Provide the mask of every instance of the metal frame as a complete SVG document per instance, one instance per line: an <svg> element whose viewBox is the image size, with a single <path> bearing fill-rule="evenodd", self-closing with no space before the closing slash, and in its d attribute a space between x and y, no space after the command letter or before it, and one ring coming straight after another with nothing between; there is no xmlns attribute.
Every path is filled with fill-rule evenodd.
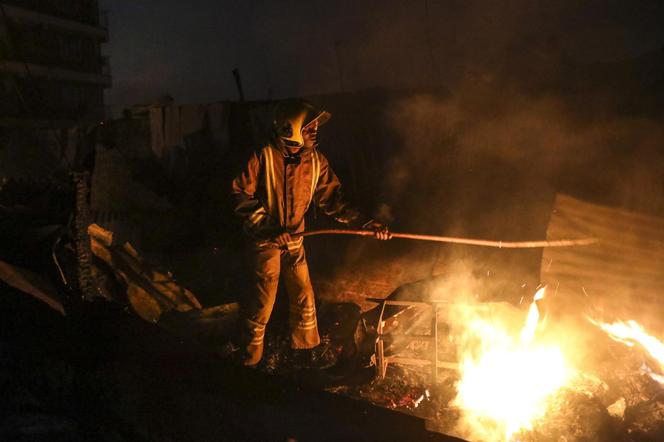
<svg viewBox="0 0 664 442"><path fill-rule="evenodd" d="M446 301L401 301L382 299L375 299L371 298L370 301L381 303L381 310L376 327L377 336L375 346L375 355L377 375L382 379L386 377L387 366L391 363L421 366L429 366L432 368L431 373L433 383L437 382L438 373L438 368L457 370L459 365L455 362L443 361L438 361L438 318L439 304L448 302ZM384 323L383 318L386 305L409 306L417 306L429 308L431 311L431 334L427 335L384 333ZM413 358L401 357L397 355L386 357L384 353L384 337L389 335L405 337L414 341L432 342L433 346L432 357L428 359L420 358Z"/></svg>

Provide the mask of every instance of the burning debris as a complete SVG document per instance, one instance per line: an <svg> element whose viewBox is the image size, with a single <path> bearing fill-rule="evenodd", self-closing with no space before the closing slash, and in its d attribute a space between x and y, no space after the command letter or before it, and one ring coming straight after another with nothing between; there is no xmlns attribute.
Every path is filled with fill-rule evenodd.
<svg viewBox="0 0 664 442"><path fill-rule="evenodd" d="M222 347L234 329L239 307L236 302L203 309L194 294L177 283L172 274L151 263L126 241L118 241L113 232L85 221L86 211L74 209L86 199L73 197L86 189L69 187L62 192L63 213L3 203L1 222L12 228L0 232L10 236L0 251L0 292L5 306L0 324L0 377L6 392L0 424L0 440L182 440L264 440L269 438L312 440L324 422L341 422L325 433L328 439L347 440L369 423L380 428L374 433L380 438L426 434L429 440L450 440L426 431L422 421L367 404L340 398L252 370L240 369L219 356L226 355ZM348 362L347 369L336 376L337 380L356 370L353 361L358 352L355 337L360 317L358 306L337 304L318 309L324 341L318 356L326 365ZM281 374L287 369L296 378L277 329L270 335L273 367L267 365L261 369ZM258 407L267 410L259 427L252 413ZM307 422L293 424L293 415ZM12 237L26 240L17 244ZM75 212L76 222L69 222Z"/></svg>
<svg viewBox="0 0 664 442"><path fill-rule="evenodd" d="M276 375L429 420L429 428L474 440L534 441L549 440L659 440L664 434L664 343L636 320L605 322L591 317L568 329L559 316L557 288L541 287L524 310L506 303L481 302L474 297L450 296L446 299L424 292L417 297L401 296L399 291L379 302L379 306L363 313L356 304L323 303L317 306L322 344L315 352L315 369L299 366L289 347L284 321L271 325L266 340L266 356L256 371ZM80 179L71 191L77 196L70 208L76 221L54 229L37 228L48 247L27 247L23 258L0 262L0 276L8 286L37 298L59 314L69 314L82 299L102 298L188 342L196 342L226 357L234 350L229 342L240 310L237 302L204 308L193 293L178 284L172 274L148 262L128 241L119 244L111 231L85 221L85 187ZM31 250L46 250L46 259L31 260ZM575 340L586 341L592 352L581 352ZM437 307L429 310L419 308L424 304ZM582 359L592 353L592 361Z"/></svg>
<svg viewBox="0 0 664 442"><path fill-rule="evenodd" d="M545 289L541 288L536 294L527 312L519 312L507 306L492 309L490 314L486 314L487 309L471 309L466 305L457 309L456 320L450 327L460 364L458 373L449 372L435 387L427 383L426 372L419 371L419 377L408 376L406 370L396 367L388 372L385 380L351 392L356 396L387 406L394 407L406 403L412 395L408 388L430 386L437 408L398 407L403 410L430 419L430 426L440 431L474 440L517 440L528 441L551 440L660 440L663 434L664 389L661 384L662 364L658 358L662 342L648 333L635 321L609 323L593 322L611 338L620 342L622 347L616 348L607 337L577 328L569 331L570 335L560 334L560 330L548 330L552 318L545 317L543 305ZM570 354L569 339L583 339L592 335L591 346L602 362L595 366L579 364L577 355ZM521 328L515 327L520 316Z"/></svg>
<svg viewBox="0 0 664 442"><path fill-rule="evenodd" d="M605 323L588 318L590 322L599 327L603 330L613 339L624 344L630 348L638 344L643 348L656 363L659 367L656 367L657 373L648 367L644 365L644 370L657 382L664 384L664 380L661 375L664 371L664 344L655 337L647 333L639 323L633 320L625 322L619 321L612 323Z"/></svg>
<svg viewBox="0 0 664 442"><path fill-rule="evenodd" d="M555 289L541 287L525 311L506 304L451 301L441 308L438 325L443 333L437 347L441 359L460 361L458 371L444 370L434 384L425 365L388 365L384 378L379 377L361 385L346 384L330 390L428 419L430 429L474 440L534 441L549 440L622 440L627 441L660 440L663 434L664 389L662 385L661 341L649 333L635 321L608 323L593 320L594 329L583 325L585 320L576 316L573 322L550 313L557 311ZM429 333L429 320L411 303L403 302L381 308L385 316L383 323L386 352L402 351L431 354L431 347L413 346L395 337L410 333ZM362 315L365 321L370 318L377 319L371 310ZM376 339L376 328L368 328L370 340Z"/></svg>
<svg viewBox="0 0 664 442"><path fill-rule="evenodd" d="M560 348L554 345L539 342L535 339L540 317L539 309L536 303L544 297L545 287L538 291L530 305L525 323L519 334L515 335L499 320L474 315L467 319L459 343L461 359L460 380L456 387L458 392L453 404L462 410L463 423L477 439L508 440L521 431L532 429L533 422L544 416L550 397L570 381L573 372Z"/></svg>

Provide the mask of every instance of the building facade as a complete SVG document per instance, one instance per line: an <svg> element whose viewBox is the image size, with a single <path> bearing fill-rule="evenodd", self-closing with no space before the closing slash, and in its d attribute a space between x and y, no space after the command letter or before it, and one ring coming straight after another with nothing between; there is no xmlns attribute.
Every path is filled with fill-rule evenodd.
<svg viewBox="0 0 664 442"><path fill-rule="evenodd" d="M104 90L112 85L108 59L102 55L101 45L108 41L109 36L106 16L100 13L97 0L0 0L0 127L36 127L61 129L98 122L105 117Z"/></svg>

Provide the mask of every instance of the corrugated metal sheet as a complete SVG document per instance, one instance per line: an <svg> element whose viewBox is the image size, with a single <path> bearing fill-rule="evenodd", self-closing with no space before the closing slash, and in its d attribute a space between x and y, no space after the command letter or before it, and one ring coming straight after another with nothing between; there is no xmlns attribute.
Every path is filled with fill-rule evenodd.
<svg viewBox="0 0 664 442"><path fill-rule="evenodd" d="M218 143L217 149L221 151L227 148L229 128L229 115L231 104L218 102L204 105L196 104L178 105L174 103L163 105L154 105L149 107L149 115L152 151L162 164L169 172L173 172L175 168L182 167L181 163L183 153L189 146L188 139L194 135L206 131L206 135L212 139L206 141ZM187 158L193 154L185 153Z"/></svg>
<svg viewBox="0 0 664 442"><path fill-rule="evenodd" d="M547 239L565 238L596 237L600 243L589 246L568 248L548 248L543 251L541 270L541 280L551 285L566 301L577 302L579 306L588 305L597 312L612 316L628 316L644 317L664 313L664 240L664 219L654 217L619 209L589 203L565 195L557 194L547 233Z"/></svg>

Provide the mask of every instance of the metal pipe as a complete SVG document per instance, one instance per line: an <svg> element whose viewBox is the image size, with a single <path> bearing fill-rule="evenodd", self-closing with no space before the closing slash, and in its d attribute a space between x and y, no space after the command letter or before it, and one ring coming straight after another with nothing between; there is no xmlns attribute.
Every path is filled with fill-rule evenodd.
<svg viewBox="0 0 664 442"><path fill-rule="evenodd" d="M481 246L486 247L519 249L530 248L559 247L580 246L593 244L598 242L598 239L592 238L533 241L506 241L486 240L456 237L438 236L407 233L400 233L392 232L391 237L398 238L469 245ZM374 236L374 232L370 230L323 229L290 235L294 238L321 235L343 235L366 236Z"/></svg>

